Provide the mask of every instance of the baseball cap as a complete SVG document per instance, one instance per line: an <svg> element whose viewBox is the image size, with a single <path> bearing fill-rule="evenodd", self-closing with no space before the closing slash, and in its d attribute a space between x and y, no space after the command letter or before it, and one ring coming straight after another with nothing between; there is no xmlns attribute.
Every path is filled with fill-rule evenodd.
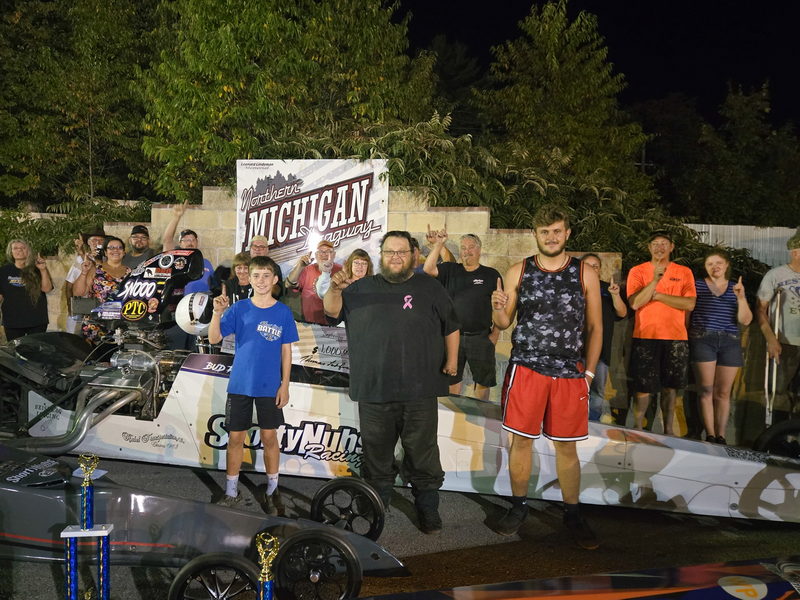
<svg viewBox="0 0 800 600"><path fill-rule="evenodd" d="M667 239L671 243L673 243L673 239L671 234L665 230L656 230L651 232L648 238L648 243L652 242L655 239L660 237Z"/></svg>
<svg viewBox="0 0 800 600"><path fill-rule="evenodd" d="M149 237L149 231L147 227L143 225L137 225L132 228L131 233L130 235L134 235L141 234L145 235Z"/></svg>
<svg viewBox="0 0 800 600"><path fill-rule="evenodd" d="M792 237L787 240L787 249L789 250L800 249L800 228Z"/></svg>
<svg viewBox="0 0 800 600"><path fill-rule="evenodd" d="M333 243L328 240L322 239L317 245L317 250L321 249L323 247L328 247L332 249L334 248L334 247Z"/></svg>

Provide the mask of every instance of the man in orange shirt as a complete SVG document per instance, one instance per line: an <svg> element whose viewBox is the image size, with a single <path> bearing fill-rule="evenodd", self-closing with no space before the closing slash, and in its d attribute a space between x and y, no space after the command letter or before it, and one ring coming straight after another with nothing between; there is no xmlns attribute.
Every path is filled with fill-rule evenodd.
<svg viewBox="0 0 800 600"><path fill-rule="evenodd" d="M636 429L642 429L645 413L649 405L651 395L661 392L661 406L665 434L673 436L673 422L677 390L686 386L689 354L686 321L687 313L694 309L696 298L694 278L690 269L670 261L670 256L675 247L669 233L659 231L651 234L648 246L652 259L632 268L627 278L627 292L630 305L636 312L630 366L636 399L634 410Z"/></svg>

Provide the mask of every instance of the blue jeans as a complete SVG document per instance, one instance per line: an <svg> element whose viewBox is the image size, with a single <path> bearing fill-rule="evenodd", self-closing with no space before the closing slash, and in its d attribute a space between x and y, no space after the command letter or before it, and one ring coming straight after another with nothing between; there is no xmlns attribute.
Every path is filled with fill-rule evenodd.
<svg viewBox="0 0 800 600"><path fill-rule="evenodd" d="M604 404L607 408L607 403L605 399L605 389L609 370L608 365L599 359L595 371L595 376L590 387L589 416L589 421L598 421L602 415Z"/></svg>

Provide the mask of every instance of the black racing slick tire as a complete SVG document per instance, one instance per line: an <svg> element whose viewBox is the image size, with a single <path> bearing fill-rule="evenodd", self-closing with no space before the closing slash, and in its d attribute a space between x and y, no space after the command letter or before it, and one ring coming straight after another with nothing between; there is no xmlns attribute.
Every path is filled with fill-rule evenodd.
<svg viewBox="0 0 800 600"><path fill-rule="evenodd" d="M362 570L359 560L350 544L333 533L322 529L307 529L294 534L282 541L273 568L275 583L275 594L278 600L342 600L358 597L362 580Z"/></svg>
<svg viewBox="0 0 800 600"><path fill-rule="evenodd" d="M241 556L228 553L211 553L196 557L179 570L170 587L168 600L257 600L259 571L254 563Z"/></svg>
<svg viewBox="0 0 800 600"><path fill-rule="evenodd" d="M364 481L353 477L340 477L325 483L317 492L312 500L310 513L311 519L348 530L373 540L377 540L383 531L385 520L385 510L380 497L373 487Z"/></svg>
<svg viewBox="0 0 800 600"><path fill-rule="evenodd" d="M800 459L800 419L790 419L773 425L768 428L759 436L754 445L754 449L774 455L797 459Z"/></svg>

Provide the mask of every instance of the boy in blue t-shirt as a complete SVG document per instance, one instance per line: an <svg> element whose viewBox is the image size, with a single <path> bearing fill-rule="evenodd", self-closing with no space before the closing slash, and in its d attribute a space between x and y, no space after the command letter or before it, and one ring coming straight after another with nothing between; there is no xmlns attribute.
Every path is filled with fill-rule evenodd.
<svg viewBox="0 0 800 600"><path fill-rule="evenodd" d="M264 462L268 479L265 503L273 511L274 503L270 497L277 489L280 457L277 430L284 422L282 408L288 403L291 362L291 343L298 341L298 334L291 310L285 305L275 300L271 293L278 280L278 266L270 257L259 256L252 259L249 268L252 297L238 301L231 306L225 289L213 302L213 315L209 327L208 335L210 343L219 343L225 335L235 334L235 355L228 386L225 423L229 434L226 459L226 492L218 504L231 507L239 502L238 481L243 457L245 436L252 423L252 411L255 403L264 453Z"/></svg>

